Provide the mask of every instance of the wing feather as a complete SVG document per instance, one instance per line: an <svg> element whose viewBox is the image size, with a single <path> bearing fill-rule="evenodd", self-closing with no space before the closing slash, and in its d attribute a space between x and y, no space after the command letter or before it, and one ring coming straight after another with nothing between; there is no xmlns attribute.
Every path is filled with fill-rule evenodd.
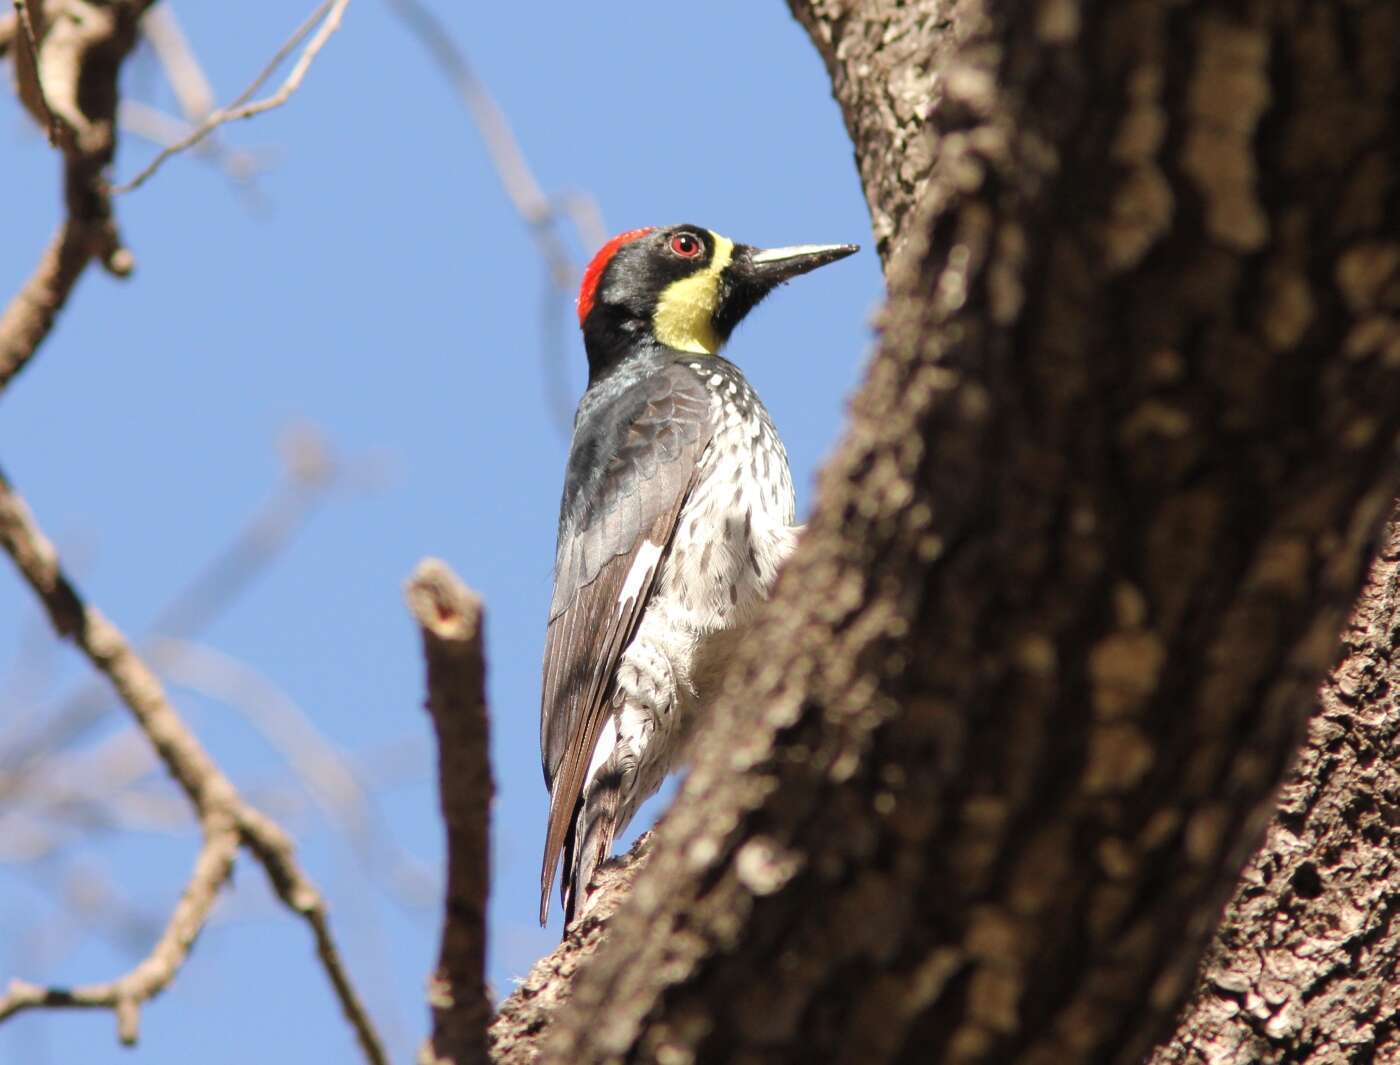
<svg viewBox="0 0 1400 1065"><path fill-rule="evenodd" d="M669 552L680 514L694 486L702 453L712 433L709 397L697 376L680 366L672 366L633 385L642 395L620 395L618 405L624 411L605 444L575 439L574 450L587 446L590 460L606 456L606 470L587 497L565 502L545 652L541 717L541 758L551 798L541 877L541 923L546 922L554 873L581 796L592 754L607 717L613 677L622 654L634 636Z"/></svg>

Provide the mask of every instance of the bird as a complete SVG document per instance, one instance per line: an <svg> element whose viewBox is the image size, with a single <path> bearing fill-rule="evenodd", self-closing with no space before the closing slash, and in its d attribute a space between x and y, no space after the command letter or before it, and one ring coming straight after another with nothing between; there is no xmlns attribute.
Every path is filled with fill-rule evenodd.
<svg viewBox="0 0 1400 1065"><path fill-rule="evenodd" d="M786 451L767 410L739 368L719 353L740 321L779 284L858 251L851 244L803 245L765 249L741 244L695 224L627 230L602 245L581 276L577 313L588 362L588 383L576 410L560 509L553 589L545 642L541 705L541 756L550 799L541 878L540 924L548 920L553 879L562 857L561 896L567 930L578 914L594 872L639 807L681 760L687 739L715 692L724 667L796 542L795 495Z"/></svg>

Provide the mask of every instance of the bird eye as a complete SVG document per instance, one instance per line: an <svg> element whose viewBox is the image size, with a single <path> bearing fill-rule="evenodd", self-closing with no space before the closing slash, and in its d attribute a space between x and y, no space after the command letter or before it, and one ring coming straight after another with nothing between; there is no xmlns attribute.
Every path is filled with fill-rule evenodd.
<svg viewBox="0 0 1400 1065"><path fill-rule="evenodd" d="M670 247L673 253L684 259L693 259L699 256L702 250L702 245L697 236L689 232L683 232L675 235L671 238Z"/></svg>

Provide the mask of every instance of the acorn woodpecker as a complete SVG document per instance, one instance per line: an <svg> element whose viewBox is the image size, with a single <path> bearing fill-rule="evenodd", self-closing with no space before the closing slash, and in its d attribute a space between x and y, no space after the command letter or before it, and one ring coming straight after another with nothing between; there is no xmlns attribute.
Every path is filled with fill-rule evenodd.
<svg viewBox="0 0 1400 1065"><path fill-rule="evenodd" d="M762 250L734 242L697 225L627 231L604 245L584 272L577 308L589 365L588 385L576 414L563 494L543 671L541 746L544 776L551 795L541 881L541 925L547 921L551 883L562 851L565 928L574 919L597 865L608 857L614 840L674 765L700 708L712 697L724 665L795 543L795 497L785 449L765 408L741 371L718 353L739 321L778 284L859 250L853 245L808 245Z"/></svg>

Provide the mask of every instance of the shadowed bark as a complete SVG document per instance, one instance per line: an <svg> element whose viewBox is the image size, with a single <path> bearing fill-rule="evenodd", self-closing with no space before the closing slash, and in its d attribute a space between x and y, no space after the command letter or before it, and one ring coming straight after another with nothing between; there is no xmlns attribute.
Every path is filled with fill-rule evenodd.
<svg viewBox="0 0 1400 1065"><path fill-rule="evenodd" d="M1264 845L1246 868L1174 1037L1153 1056L1153 1065L1185 1065L1189 1063L1382 1062L1400 1059L1400 923L1394 920L1400 905L1400 714L1394 694L1400 684L1395 642L1400 626L1400 527L1394 519L1343 640L1344 656L1322 689L1320 706L1311 721L1307 745L1291 773Z"/></svg>
<svg viewBox="0 0 1400 1065"><path fill-rule="evenodd" d="M880 348L802 545L783 575L759 636L745 648L677 806L658 830L653 855L546 1039L548 1061L1139 1061L1177 1009L1222 901L1261 829L1395 488L1397 247L1394 241L1394 15L1389 5L1076 4L799 5L834 71L872 204L891 198L891 293ZM897 79L909 62L898 27L913 17L913 33L944 34L923 130L907 108L871 115ZM905 167L899 136L928 145L928 178Z"/></svg>

